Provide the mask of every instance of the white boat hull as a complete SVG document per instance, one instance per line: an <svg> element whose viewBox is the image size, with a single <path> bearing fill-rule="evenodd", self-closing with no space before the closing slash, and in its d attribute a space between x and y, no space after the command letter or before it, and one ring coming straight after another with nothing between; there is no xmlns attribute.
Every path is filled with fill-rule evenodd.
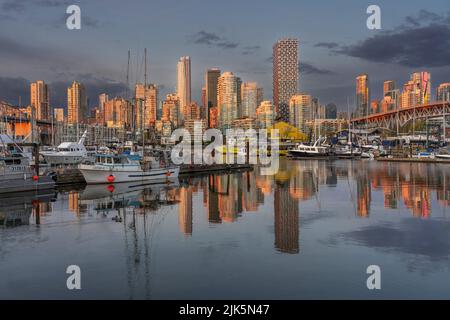
<svg viewBox="0 0 450 320"><path fill-rule="evenodd" d="M138 181L164 181L178 178L179 172L179 167L162 168L152 169L149 171L127 171L122 169L121 167L115 168L102 169L95 166L82 164L78 167L85 179L87 184L95 184L116 183Z"/></svg>
<svg viewBox="0 0 450 320"><path fill-rule="evenodd" d="M41 154L44 158L45 162L51 165L73 165L81 163L86 157L86 155L84 154L70 154L56 153L58 152L52 153L46 153L42 152Z"/></svg>

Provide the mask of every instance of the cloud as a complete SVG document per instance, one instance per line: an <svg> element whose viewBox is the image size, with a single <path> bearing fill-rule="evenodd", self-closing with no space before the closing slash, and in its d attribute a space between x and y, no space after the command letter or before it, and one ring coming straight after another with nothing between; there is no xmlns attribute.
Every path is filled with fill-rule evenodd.
<svg viewBox="0 0 450 320"><path fill-rule="evenodd" d="M30 99L29 84L30 84L29 80L20 77L16 78L8 77L0 77L0 100L11 103L11 104L18 105L19 96L21 97L22 105L29 103Z"/></svg>
<svg viewBox="0 0 450 320"><path fill-rule="evenodd" d="M191 43L210 46L211 47L215 46L216 47L224 49L233 49L239 46L239 44L228 40L224 37L219 36L216 34L202 30L193 35L189 36L189 40Z"/></svg>
<svg viewBox="0 0 450 320"><path fill-rule="evenodd" d="M430 271L428 267L436 267L439 262L448 267L448 263L450 259L450 222L443 220L427 220L411 218L407 218L402 220L398 225L394 226L389 223L380 223L367 226L360 229L340 234L336 237L331 237L330 242L337 242L339 238L364 247L373 248L395 254L401 253L411 255L403 258L411 258L409 267L412 269L422 269L422 271ZM430 265L421 265L425 261Z"/></svg>
<svg viewBox="0 0 450 320"><path fill-rule="evenodd" d="M335 72L325 69L321 69L316 67L309 63L305 62L300 62L299 65L299 70L300 74L307 74L326 75L332 75L336 74Z"/></svg>
<svg viewBox="0 0 450 320"><path fill-rule="evenodd" d="M21 0L16 0L12 1L7 1L3 3L1 7L3 11L8 12L17 12L15 13L23 12L25 9L25 1Z"/></svg>
<svg viewBox="0 0 450 320"><path fill-rule="evenodd" d="M306 62L301 62L300 60L299 65L299 71L301 74L305 74L314 75L312 74L319 75L335 75L336 73L330 70L324 69L323 69L316 67L310 63ZM271 56L263 60L267 63L273 63L273 57Z"/></svg>
<svg viewBox="0 0 450 320"><path fill-rule="evenodd" d="M331 48L333 53L345 55L362 59L368 61L381 63L398 64L403 66L416 68L421 67L437 67L450 66L450 16L448 12L446 15L439 15L422 9L417 15L406 17L404 23L397 28L392 30L383 31L358 43L350 45L341 45L337 47Z"/></svg>
<svg viewBox="0 0 450 320"><path fill-rule="evenodd" d="M335 42L320 42L316 44L315 43L314 47L322 47L330 49L333 49L339 47L339 44Z"/></svg>
<svg viewBox="0 0 450 320"><path fill-rule="evenodd" d="M247 46L243 48L245 50L241 53L244 55L249 55L253 54L260 49L261 49L261 47L257 45L255 46Z"/></svg>

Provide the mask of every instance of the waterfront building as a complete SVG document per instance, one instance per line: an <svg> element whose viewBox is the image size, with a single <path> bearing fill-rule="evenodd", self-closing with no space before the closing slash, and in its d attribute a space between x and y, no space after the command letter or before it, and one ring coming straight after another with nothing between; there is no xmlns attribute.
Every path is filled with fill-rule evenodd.
<svg viewBox="0 0 450 320"><path fill-rule="evenodd" d="M264 102L264 92L263 88L259 87L257 89L257 106L259 106L262 102L263 100Z"/></svg>
<svg viewBox="0 0 450 320"><path fill-rule="evenodd" d="M246 117L244 118L240 118L233 120L232 127L232 128L237 129L242 129L246 130L251 129L256 129L258 128L258 124L256 118L250 118ZM255 114L256 116L256 111Z"/></svg>
<svg viewBox="0 0 450 320"><path fill-rule="evenodd" d="M232 127L232 121L238 117L238 111L240 107L241 95L241 82L240 78L236 77L232 72L225 72L219 77L218 84L218 114L219 126L221 130L225 130Z"/></svg>
<svg viewBox="0 0 450 320"><path fill-rule="evenodd" d="M369 112L370 91L369 90L369 78L367 74L360 74L356 79L356 105L355 116L357 117L361 117L366 116Z"/></svg>
<svg viewBox="0 0 450 320"><path fill-rule="evenodd" d="M379 113L380 110L379 105L379 101L376 99L375 99L371 101L370 112L370 114L374 114Z"/></svg>
<svg viewBox="0 0 450 320"><path fill-rule="evenodd" d="M67 88L67 97L68 119L68 123L71 124L83 123L85 120L88 108L87 103L87 98L84 86L80 83L76 81L72 81L74 82Z"/></svg>
<svg viewBox="0 0 450 320"><path fill-rule="evenodd" d="M104 93L103 93L99 95L98 100L98 107L102 115L104 116L104 107L105 103L109 100L109 98L108 94ZM103 120L103 124L105 122L104 118Z"/></svg>
<svg viewBox="0 0 450 320"><path fill-rule="evenodd" d="M179 109L180 111L179 102L180 104L179 98L176 94L172 93L167 95L165 100L163 101L162 114L161 120L165 121L169 121L172 123L173 127L177 128L180 124L179 123Z"/></svg>
<svg viewBox="0 0 450 320"><path fill-rule="evenodd" d="M274 124L275 116L274 107L271 101L265 100L267 101L263 101L257 109L256 114L258 126L260 128L269 128L273 126Z"/></svg>
<svg viewBox="0 0 450 320"><path fill-rule="evenodd" d="M444 84L440 84L437 89L437 100L440 101L445 101L450 102L450 83L442 83Z"/></svg>
<svg viewBox="0 0 450 320"><path fill-rule="evenodd" d="M218 90L218 80L221 74L220 69L216 68L212 68L206 70L205 77L205 96L206 104L205 102L206 109L206 113L208 117L208 126L213 127L209 118L210 114L210 109L218 106L217 101L218 94L217 88Z"/></svg>
<svg viewBox="0 0 450 320"><path fill-rule="evenodd" d="M30 105L35 108L36 112L36 120L50 120L51 116L49 98L49 93L48 86L43 80L39 80L30 84Z"/></svg>
<svg viewBox="0 0 450 320"><path fill-rule="evenodd" d="M177 66L177 94L180 100L180 113L181 119L179 119L181 123L184 121L183 116L184 116L182 112L184 107L191 103L191 60L189 56L184 56L179 59Z"/></svg>
<svg viewBox="0 0 450 320"><path fill-rule="evenodd" d="M217 128L219 127L218 112L218 107L213 107L209 109L209 127L212 128Z"/></svg>
<svg viewBox="0 0 450 320"><path fill-rule="evenodd" d="M313 100L311 95L305 94L298 94L293 96L292 96L289 102L289 123L299 129L303 133L307 133L306 121L310 121L314 117L312 116L313 108Z"/></svg>
<svg viewBox="0 0 450 320"><path fill-rule="evenodd" d="M135 87L135 109L133 113L135 116L135 127L140 130L143 128L148 128L151 126L153 126L157 118L158 89L155 84L147 84L147 86L141 83L137 83Z"/></svg>
<svg viewBox="0 0 450 320"><path fill-rule="evenodd" d="M104 116L105 122L107 127L124 128L129 127L131 120L131 107L130 103L123 98L119 97L115 97L114 99L109 100L104 103Z"/></svg>
<svg viewBox="0 0 450 320"><path fill-rule="evenodd" d="M426 104L430 102L431 96L431 77L430 73L426 72L414 72L411 76L409 81L404 84L403 91L401 95L401 108L406 108Z"/></svg>
<svg viewBox="0 0 450 320"><path fill-rule="evenodd" d="M298 48L299 44L298 39L290 38L284 38L286 39L281 39L274 44L272 57L273 61L273 96L276 114L282 121L289 122L289 104L290 98L298 92L299 74L299 59Z"/></svg>
<svg viewBox="0 0 450 320"><path fill-rule="evenodd" d="M241 87L241 96L242 94L240 113L239 111L238 117L242 118L247 117L254 118L256 115L256 110L258 106L257 101L258 103L258 88L256 82L244 82Z"/></svg>
<svg viewBox="0 0 450 320"><path fill-rule="evenodd" d="M54 108L54 121L57 122L63 122L65 121L64 114L64 108Z"/></svg>
<svg viewBox="0 0 450 320"><path fill-rule="evenodd" d="M201 110L197 103L193 102L188 105L187 105L183 108L184 120L184 121L191 120L197 120L201 118Z"/></svg>

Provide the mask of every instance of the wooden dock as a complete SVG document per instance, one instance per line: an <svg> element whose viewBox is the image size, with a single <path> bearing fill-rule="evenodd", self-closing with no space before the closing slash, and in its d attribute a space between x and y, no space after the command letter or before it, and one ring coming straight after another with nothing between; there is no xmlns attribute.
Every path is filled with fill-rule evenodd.
<svg viewBox="0 0 450 320"><path fill-rule="evenodd" d="M439 159L425 158L397 158L393 157L393 158L384 157L380 157L375 159L378 161L387 162L401 162L420 163L427 163L446 164L450 164L450 160Z"/></svg>
<svg viewBox="0 0 450 320"><path fill-rule="evenodd" d="M213 172L229 172L243 170L247 171L253 169L253 165L247 164L224 164L202 165L196 164L194 165L182 165L180 169L180 175L203 174L207 174ZM56 184L59 186L71 185L76 184L86 184L85 180L81 172L76 168L60 168L53 170L56 174Z"/></svg>

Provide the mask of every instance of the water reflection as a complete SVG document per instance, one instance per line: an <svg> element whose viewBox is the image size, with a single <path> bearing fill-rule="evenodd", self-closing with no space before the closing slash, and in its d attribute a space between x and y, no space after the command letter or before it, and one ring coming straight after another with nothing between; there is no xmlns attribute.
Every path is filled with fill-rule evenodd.
<svg viewBox="0 0 450 320"><path fill-rule="evenodd" d="M158 212L163 206L177 205L179 231L188 238L196 231L193 221L196 196L201 199L208 223L212 224L235 223L247 213L259 213L261 206L273 204L275 247L278 251L288 253L298 253L300 249L299 238L301 203L312 200L317 209L334 199L325 199L320 197L321 187L340 187L348 196L348 200L356 216L368 218L371 213L373 192L382 192L384 200L383 207L389 209L398 209L401 204L411 212L412 216L426 218L431 215L432 194L434 191L439 204L446 208L450 203L450 172L445 165L397 163L380 163L372 161L303 161L287 160L281 162L280 170L273 176L260 175L258 167L251 171L184 178L180 180L180 184L171 185L159 184L153 185L119 184L107 186L97 185L65 190L58 197L67 199L67 207L77 218L97 212L107 216L111 211L117 221L122 221L125 217L127 208L135 213ZM0 203L0 224L6 227L28 224L38 211L39 218L59 209L52 208L51 201L55 199L55 194L36 195L31 193L23 197L11 197Z"/></svg>

